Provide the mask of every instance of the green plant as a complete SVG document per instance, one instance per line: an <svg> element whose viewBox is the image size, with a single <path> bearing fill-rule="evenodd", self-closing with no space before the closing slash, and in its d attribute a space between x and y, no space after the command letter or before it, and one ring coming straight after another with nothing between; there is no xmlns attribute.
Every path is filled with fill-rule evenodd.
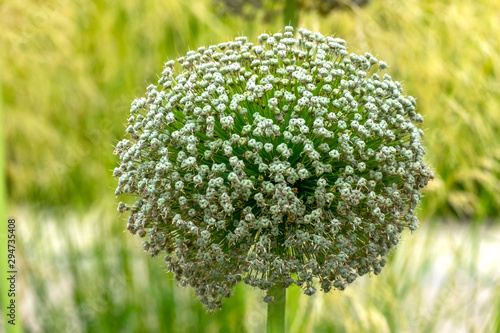
<svg viewBox="0 0 500 333"><path fill-rule="evenodd" d="M317 292L312 279L317 278L325 293L334 288L343 290L358 277L371 272L380 273L390 249L396 246L405 227L415 231L418 222L414 211L421 198L419 191L434 176L423 160L422 133L415 125L424 119L415 111L415 99L404 96L401 85L386 74L382 77L377 73L388 66L367 52L364 56L348 53L343 40L300 29L296 40L291 26L282 33L259 36L259 45L250 44L245 37L238 37L235 41L201 48L177 59L181 67L176 69L174 60L168 61L157 86L149 85L146 96L132 102L127 132L131 137L117 143L115 153L120 155L120 166L113 171L118 178L117 195L126 194L138 197L133 206L120 201L119 212L131 211L126 229L145 238L144 247L153 257L164 251L166 266L183 286L191 285L208 310L220 309L222 298L230 296L232 288L240 281L269 292L264 301L269 303L284 297L285 289L294 284L301 287L307 296ZM276 310L282 317L285 310Z"/></svg>

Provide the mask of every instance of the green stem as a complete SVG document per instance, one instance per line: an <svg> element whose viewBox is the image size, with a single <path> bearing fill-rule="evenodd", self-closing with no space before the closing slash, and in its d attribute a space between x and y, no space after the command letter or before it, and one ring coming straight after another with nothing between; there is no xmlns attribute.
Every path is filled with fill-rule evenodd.
<svg viewBox="0 0 500 333"><path fill-rule="evenodd" d="M285 333L285 321L286 299L286 288L283 288L281 283L277 283L268 290L268 296L274 296L274 302L268 303L267 324L267 333Z"/></svg>
<svg viewBox="0 0 500 333"><path fill-rule="evenodd" d="M297 6L297 0L286 0L285 4L284 13L284 20L285 26L291 26L295 28L297 28L298 22L299 20Z"/></svg>

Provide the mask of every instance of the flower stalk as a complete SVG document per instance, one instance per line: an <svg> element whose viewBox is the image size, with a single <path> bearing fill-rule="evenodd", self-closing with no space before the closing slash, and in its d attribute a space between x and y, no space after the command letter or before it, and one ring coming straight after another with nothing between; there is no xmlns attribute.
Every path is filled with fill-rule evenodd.
<svg viewBox="0 0 500 333"><path fill-rule="evenodd" d="M267 322L267 333L282 333L286 332L285 329L286 307L286 290L281 283L278 282L268 290L268 297L272 298L273 302L268 303Z"/></svg>
<svg viewBox="0 0 500 333"><path fill-rule="evenodd" d="M284 21L285 25L290 26L297 26L297 25L299 18L299 13L297 0L286 0L285 2L284 15Z"/></svg>

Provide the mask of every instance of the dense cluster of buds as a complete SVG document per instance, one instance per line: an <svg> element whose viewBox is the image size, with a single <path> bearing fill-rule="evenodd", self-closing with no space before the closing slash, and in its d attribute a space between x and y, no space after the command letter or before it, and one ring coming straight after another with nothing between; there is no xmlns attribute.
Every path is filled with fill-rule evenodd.
<svg viewBox="0 0 500 333"><path fill-rule="evenodd" d="M191 285L208 309L220 308L223 297L229 297L233 287L240 281L266 291L278 281L286 287L296 283L309 296L316 292L314 279L325 293L334 288L342 290L357 278L370 272L380 273L390 249L396 246L405 227L415 231L418 223L415 209L421 198L420 191L434 175L423 160L422 131L415 126L424 119L415 111L415 98L404 96L400 83L379 72L388 66L368 53L364 55L349 54L343 40L300 29L296 39L292 27L285 27L284 33L262 34L256 46L240 36L233 41L188 52L186 56L168 62L157 85L147 87L147 96L135 100L132 104L127 132L130 138L119 141L114 152L120 156L120 166L113 171L119 182L115 195L126 194L137 199L131 206L120 201L119 212L130 211L127 229L145 239L144 248L153 256L164 253L166 265L181 285Z"/></svg>

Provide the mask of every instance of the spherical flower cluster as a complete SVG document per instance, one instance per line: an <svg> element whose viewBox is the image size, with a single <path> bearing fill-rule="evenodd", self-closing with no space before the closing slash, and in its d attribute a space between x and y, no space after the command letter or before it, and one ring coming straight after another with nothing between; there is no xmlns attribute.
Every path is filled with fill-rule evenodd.
<svg viewBox="0 0 500 333"><path fill-rule="evenodd" d="M131 195L137 199L132 206L120 201L119 212L130 211L127 229L145 239L144 248L153 256L164 253L166 265L181 285L191 285L208 309L220 308L223 297L229 297L233 287L240 281L265 291L279 281L286 287L296 283L309 296L316 292L315 279L326 293L333 288L341 290L361 276L371 272L380 273L390 249L396 246L404 227L414 231L418 225L415 209L421 198L420 191L434 175L423 160L422 131L414 125L423 121L422 116L415 111L415 98L404 95L400 83L378 73L388 65L368 53L364 55L349 54L343 40L300 29L295 39L293 28L286 27L284 33L262 34L256 46L240 36L234 41L187 52L186 56L167 62L157 86L149 85L146 96L133 101L127 131L130 138L119 141L114 152L120 156L120 166L113 171L119 182L115 193Z"/></svg>

